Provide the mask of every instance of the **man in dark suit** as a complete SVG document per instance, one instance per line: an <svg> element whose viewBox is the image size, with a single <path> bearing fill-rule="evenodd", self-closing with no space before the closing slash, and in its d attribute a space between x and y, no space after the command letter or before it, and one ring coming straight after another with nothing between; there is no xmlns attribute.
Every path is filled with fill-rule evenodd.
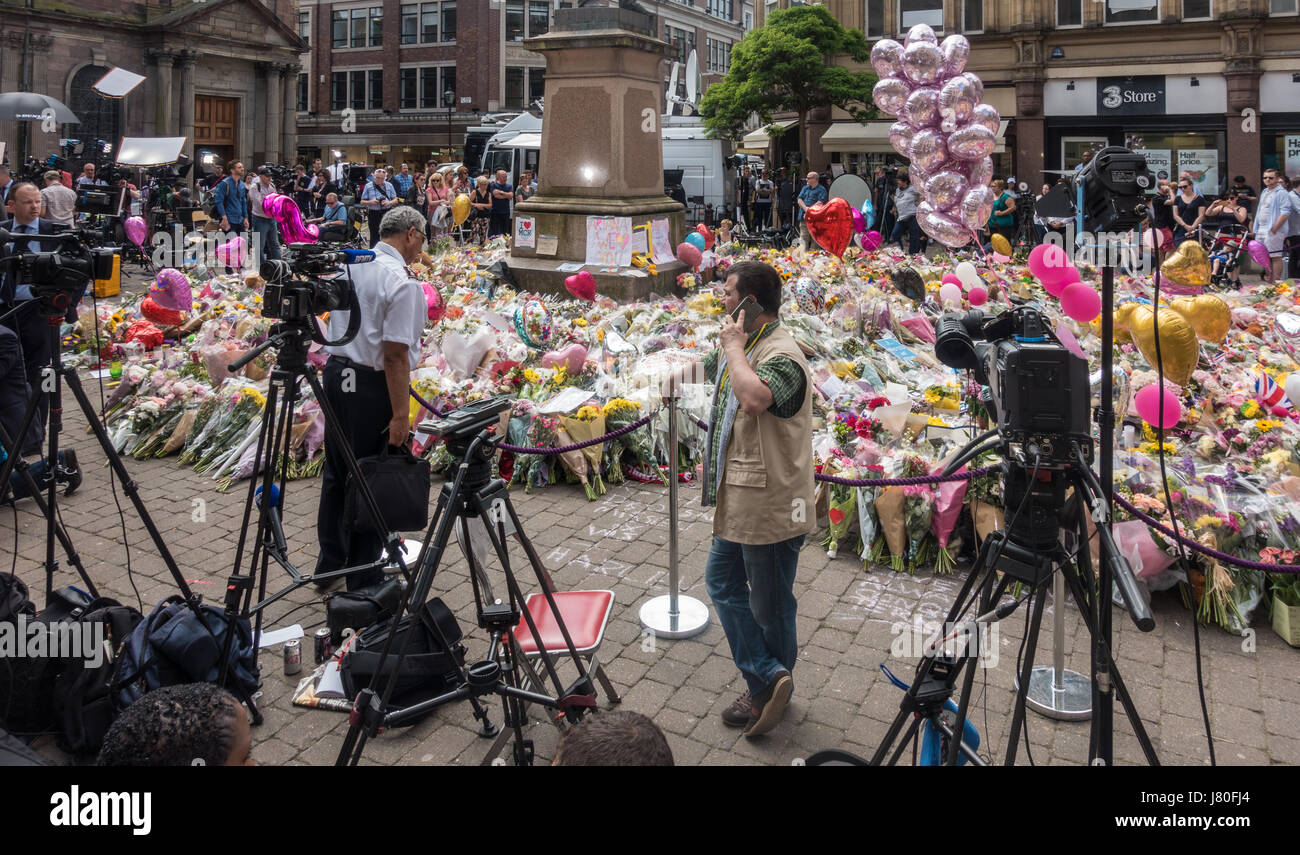
<svg viewBox="0 0 1300 855"><path fill-rule="evenodd" d="M27 383L34 389L39 387L41 369L50 363L52 356L48 322L39 313L29 284L18 284L10 273L6 272L0 282L0 316L4 317L3 323L18 335L22 350ZM11 217L0 226L11 234L51 234L55 231L53 222L41 220L37 215L40 205L40 193L33 183L21 182L11 188L7 209ZM28 241L25 246L20 242L11 242L3 248L5 255L24 252L52 251L55 246L45 247L35 241ZM47 411L47 404L41 407L42 425Z"/></svg>
<svg viewBox="0 0 1300 855"><path fill-rule="evenodd" d="M0 282L0 316L4 317L3 324L17 336L27 388L40 389L42 369L51 363L52 355L49 323L39 312L30 284L20 284L7 272ZM49 235L55 233L55 224L37 217L41 202L39 190L30 182L21 182L11 186L7 208L11 217L0 226L12 235L19 234ZM22 242L11 242L3 248L5 255L21 252L53 251L54 245L45 246L37 241L27 241L25 248ZM48 398L42 398L37 431L42 434L49 408ZM68 479L60 466L60 482ZM80 483L80 473L75 478ZM76 469L74 459L71 468Z"/></svg>

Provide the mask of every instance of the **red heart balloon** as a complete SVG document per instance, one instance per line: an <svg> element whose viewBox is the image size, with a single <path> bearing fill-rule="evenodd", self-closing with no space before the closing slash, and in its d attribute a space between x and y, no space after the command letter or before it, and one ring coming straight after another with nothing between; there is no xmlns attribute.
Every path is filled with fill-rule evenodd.
<svg viewBox="0 0 1300 855"><path fill-rule="evenodd" d="M853 209L843 198L835 198L826 203L819 203L807 209L805 216L810 234L821 247L841 258L854 233Z"/></svg>
<svg viewBox="0 0 1300 855"><path fill-rule="evenodd" d="M706 250L713 248L715 238L713 232L707 225L701 223L697 225L696 232L700 234L704 238Z"/></svg>
<svg viewBox="0 0 1300 855"><path fill-rule="evenodd" d="M594 301L596 294L596 283L590 271L582 270L565 278L566 289L574 296L582 300Z"/></svg>

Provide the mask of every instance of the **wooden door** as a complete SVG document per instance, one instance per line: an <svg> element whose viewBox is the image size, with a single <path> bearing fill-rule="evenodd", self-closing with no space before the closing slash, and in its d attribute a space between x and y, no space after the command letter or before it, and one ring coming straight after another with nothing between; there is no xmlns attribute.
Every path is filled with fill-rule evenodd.
<svg viewBox="0 0 1300 855"><path fill-rule="evenodd" d="M229 147L232 151L237 144L238 99L228 97L197 95L195 99L195 136L193 141L196 147L202 146L210 148Z"/></svg>

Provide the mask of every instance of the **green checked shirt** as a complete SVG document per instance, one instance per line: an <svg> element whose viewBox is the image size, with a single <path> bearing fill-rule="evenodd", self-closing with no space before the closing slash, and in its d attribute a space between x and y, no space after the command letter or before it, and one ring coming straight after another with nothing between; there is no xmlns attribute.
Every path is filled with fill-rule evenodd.
<svg viewBox="0 0 1300 855"><path fill-rule="evenodd" d="M804 400L806 379L803 370L789 357L777 356L754 368L756 374L770 388L774 401L767 410L778 418L790 418L798 413ZM731 375L730 370L712 403L710 422L715 425L721 425L727 399L730 393ZM721 361L721 348L716 348L703 357L702 363L709 381L716 384L718 368ZM757 330L747 338L745 349L749 350L759 338L768 336L780 325L778 320L767 325L766 329ZM704 485L704 506L716 505L716 490L710 478ZM711 467L716 459L717 443L724 440L715 434L706 452Z"/></svg>

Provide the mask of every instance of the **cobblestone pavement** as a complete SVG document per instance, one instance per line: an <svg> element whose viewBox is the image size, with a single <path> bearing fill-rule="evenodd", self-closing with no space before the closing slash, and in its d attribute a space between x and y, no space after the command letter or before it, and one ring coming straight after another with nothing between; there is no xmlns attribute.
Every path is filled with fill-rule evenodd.
<svg viewBox="0 0 1300 855"><path fill-rule="evenodd" d="M908 576L877 568L865 573L861 561L845 553L830 559L815 537L802 550L796 584L800 649L794 696L784 721L768 736L750 741L722 724L719 715L744 687L715 617L704 633L688 640L658 641L644 637L637 616L643 601L666 590L668 567L666 487L626 484L589 504L578 487L560 486L512 497L531 537L560 589L613 589L616 599L601 656L628 709L650 715L666 732L678 765L787 765L827 747L871 754L897 710L901 694L878 670L881 662L909 681L917 659L891 655L901 627L943 617L962 577ZM1300 763L1300 726L1290 709L1300 702L1300 657L1258 617L1252 635L1243 639L1213 628L1202 630L1206 691L1220 764ZM1175 594L1155 595L1156 630L1142 635L1119 609L1115 617L1117 661L1163 764L1205 764L1209 762L1197 693L1191 620ZM70 401L63 444L77 449L87 476L81 491L60 504L62 516L100 592L134 604L137 590L146 612L177 589L118 483L116 501L102 455ZM191 585L209 601L219 603L238 540L246 483L220 494L211 481L172 459L126 462L144 500ZM298 678L283 676L278 650L266 650L263 661L265 723L254 730L254 755L261 764L332 764L346 729L345 715L294 707L289 696ZM490 745L477 737L468 705L445 707L416 725L387 731L367 746L363 764L479 764ZM978 673L972 720L1000 762L1010 721L1015 663L1026 617L1024 609L998 626L997 661ZM711 512L700 509L698 490L685 486L680 492L680 566L683 592L708 603L702 580L711 531ZM1087 761L1088 722L1053 722L1030 712L1027 730L1034 763L1079 764ZM476 622L466 562L453 547L457 559L439 570L432 588L456 613L466 633L470 662L483 656L488 645ZM313 566L318 479L289 483L285 530L299 568ZM44 523L29 500L17 504L17 570L41 600ZM325 618L322 602L308 587L268 608L270 628L300 622L308 632ZM1088 641L1072 604L1065 617L1067 667L1088 673ZM1115 762L1142 763L1140 747L1116 703ZM553 757L557 730L535 715L525 734L536 741L539 763ZM9 556L15 544L9 509L1 509L0 542ZM1036 660L1046 662L1051 654L1051 602ZM61 554L57 586L78 581ZM130 573L117 502L124 508ZM288 579L273 572L269 591ZM491 579L497 591L505 590L499 573ZM1022 744L1017 762L1029 762Z"/></svg>

